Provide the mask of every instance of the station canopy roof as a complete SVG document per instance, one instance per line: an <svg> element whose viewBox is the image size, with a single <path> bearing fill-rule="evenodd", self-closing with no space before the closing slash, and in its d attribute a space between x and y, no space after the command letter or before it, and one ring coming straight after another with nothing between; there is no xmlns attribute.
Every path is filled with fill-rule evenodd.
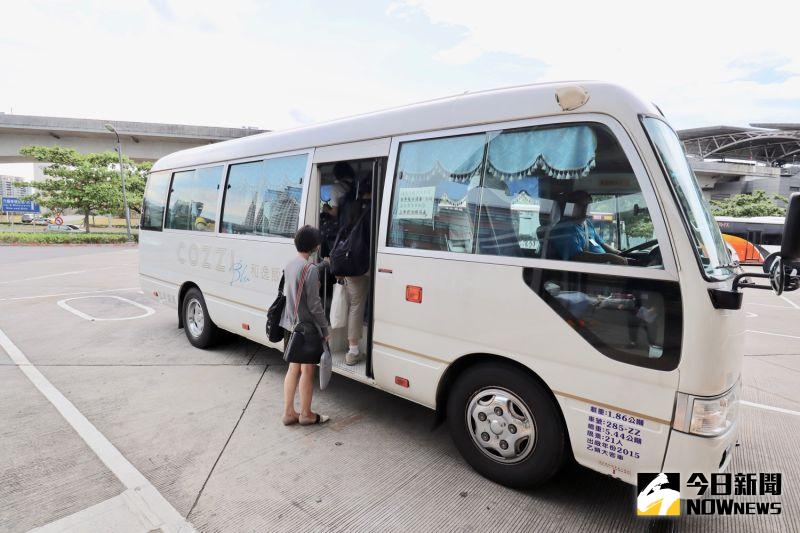
<svg viewBox="0 0 800 533"><path fill-rule="evenodd" d="M732 159L756 161L773 166L781 166L787 164L800 164L800 123L750 123L751 127L717 126L687 129L677 132L688 155L703 159Z"/></svg>

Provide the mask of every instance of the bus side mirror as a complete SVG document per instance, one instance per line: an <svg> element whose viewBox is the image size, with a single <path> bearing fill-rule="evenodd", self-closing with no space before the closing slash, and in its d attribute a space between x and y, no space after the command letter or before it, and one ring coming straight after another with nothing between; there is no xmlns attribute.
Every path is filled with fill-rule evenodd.
<svg viewBox="0 0 800 533"><path fill-rule="evenodd" d="M795 193L790 196L784 227L780 251L769 255L764 262L763 269L769 279L772 288L776 295L781 295L784 290L796 290L799 282L796 269L800 268L800 194Z"/></svg>
<svg viewBox="0 0 800 533"><path fill-rule="evenodd" d="M800 264L800 193L793 193L790 198L785 221L782 241L780 255L784 263L788 266Z"/></svg>

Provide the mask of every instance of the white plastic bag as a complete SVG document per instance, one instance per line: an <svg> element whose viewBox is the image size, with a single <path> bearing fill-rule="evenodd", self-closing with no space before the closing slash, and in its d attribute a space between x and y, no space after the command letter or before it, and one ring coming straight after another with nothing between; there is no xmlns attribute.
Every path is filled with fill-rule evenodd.
<svg viewBox="0 0 800 533"><path fill-rule="evenodd" d="M345 287L341 284L337 282L334 286L332 296L330 316L331 328L336 329L345 328L347 324L349 308L345 292Z"/></svg>
<svg viewBox="0 0 800 533"><path fill-rule="evenodd" d="M327 341L323 343L324 349L323 353L321 356L319 366L320 389L322 390L326 389L330 381L332 374L332 358Z"/></svg>

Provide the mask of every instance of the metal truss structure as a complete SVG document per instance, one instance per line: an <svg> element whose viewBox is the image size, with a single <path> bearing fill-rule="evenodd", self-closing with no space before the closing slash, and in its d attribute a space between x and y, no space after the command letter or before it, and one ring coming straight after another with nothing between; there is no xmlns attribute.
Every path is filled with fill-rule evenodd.
<svg viewBox="0 0 800 533"><path fill-rule="evenodd" d="M717 127L683 130L678 133L687 154L703 159L736 159L756 161L775 166L800 163L800 124L757 124L758 128Z"/></svg>

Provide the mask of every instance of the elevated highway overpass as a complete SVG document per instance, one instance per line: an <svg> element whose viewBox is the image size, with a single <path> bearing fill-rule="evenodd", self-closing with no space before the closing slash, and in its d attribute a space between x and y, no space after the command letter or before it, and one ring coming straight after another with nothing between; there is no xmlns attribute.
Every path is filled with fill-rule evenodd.
<svg viewBox="0 0 800 533"><path fill-rule="evenodd" d="M121 136L123 154L137 161L155 160L167 154L184 149L261 133L266 130L251 128L235 128L105 120L22 115L0 113L0 163L34 162L30 159L19 154L21 147L33 145L69 147L81 152L101 152L115 149L116 136L105 128L105 124L112 123Z"/></svg>

